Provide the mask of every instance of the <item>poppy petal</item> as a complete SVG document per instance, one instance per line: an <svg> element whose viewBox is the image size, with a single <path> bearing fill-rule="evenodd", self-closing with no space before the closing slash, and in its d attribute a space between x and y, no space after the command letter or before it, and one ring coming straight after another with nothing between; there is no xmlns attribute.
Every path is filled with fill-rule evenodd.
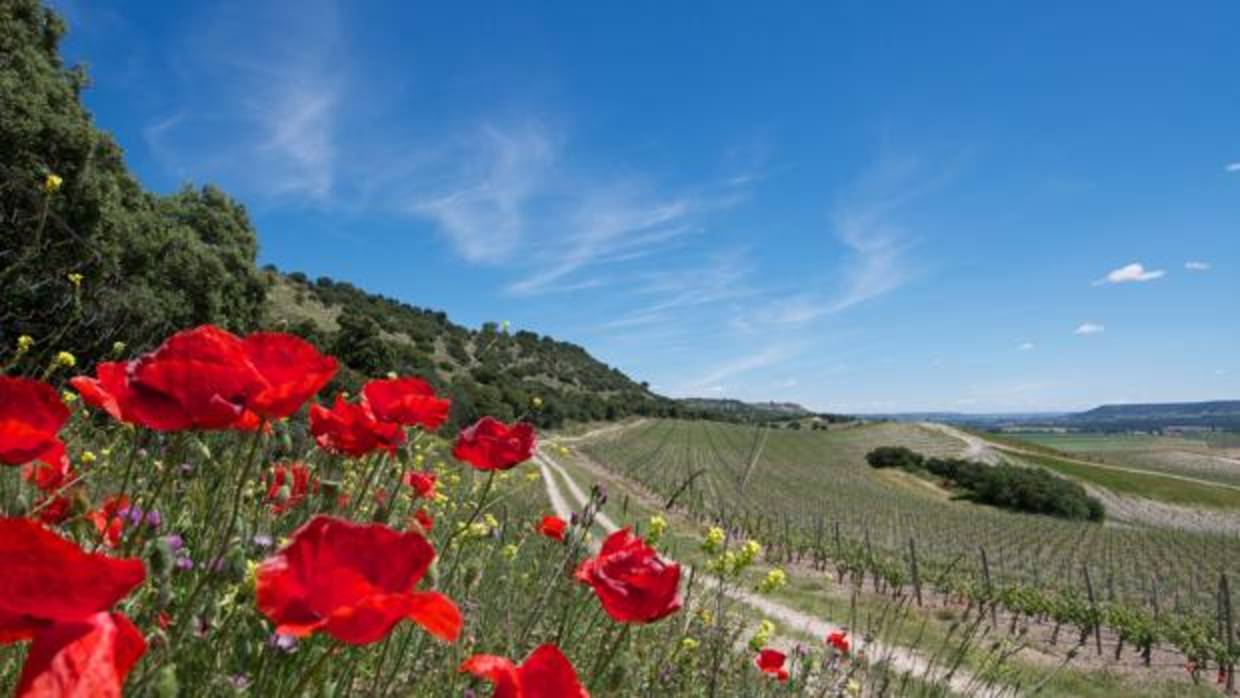
<svg viewBox="0 0 1240 698"><path fill-rule="evenodd" d="M0 567L5 571L0 576L0 642L31 638L36 630L58 622L78 620L110 608L127 595L146 578L144 563L136 559L116 559L104 555L84 552L77 545L54 534L36 522L20 518L0 518Z"/></svg>
<svg viewBox="0 0 1240 698"><path fill-rule="evenodd" d="M516 667L512 661L504 657L480 654L472 656L461 665L460 670L491 682L496 686L492 698L521 698L521 690Z"/></svg>
<svg viewBox="0 0 1240 698"><path fill-rule="evenodd" d="M243 341L245 353L266 384L250 401L249 408L266 419L280 419L294 414L302 405L331 381L339 367L335 358L321 354L310 342L290 334L270 332L249 334Z"/></svg>
<svg viewBox="0 0 1240 698"><path fill-rule="evenodd" d="M463 622L459 608L446 596L437 592L414 592L411 596L411 607L407 614L408 618L421 626L434 636L448 642L454 642L459 635Z"/></svg>
<svg viewBox="0 0 1240 698"><path fill-rule="evenodd" d="M17 698L120 698L126 676L146 650L146 644L142 634L127 617L118 613L101 612L82 620L55 624L36 633L25 663L16 692Z"/></svg>

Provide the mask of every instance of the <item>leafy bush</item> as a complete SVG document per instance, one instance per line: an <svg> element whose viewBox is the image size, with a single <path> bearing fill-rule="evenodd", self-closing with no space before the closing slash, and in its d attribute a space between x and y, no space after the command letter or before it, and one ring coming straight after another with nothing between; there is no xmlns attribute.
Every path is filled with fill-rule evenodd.
<svg viewBox="0 0 1240 698"><path fill-rule="evenodd" d="M1014 466L1006 463L995 465L955 458L927 458L905 447L878 447L866 455L867 462L874 468L896 467L911 472L925 472L942 479L963 491L963 498L980 503L1015 511L1099 522L1105 519L1105 508L1099 500L1088 495L1081 485L1039 468Z"/></svg>

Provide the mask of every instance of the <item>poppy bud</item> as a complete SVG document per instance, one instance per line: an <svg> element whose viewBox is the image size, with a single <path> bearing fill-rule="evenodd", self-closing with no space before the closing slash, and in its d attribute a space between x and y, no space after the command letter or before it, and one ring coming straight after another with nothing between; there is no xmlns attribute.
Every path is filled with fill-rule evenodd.
<svg viewBox="0 0 1240 698"><path fill-rule="evenodd" d="M176 678L176 665L164 665L155 676L155 696L159 696L159 698L175 698L181 694L181 685Z"/></svg>
<svg viewBox="0 0 1240 698"><path fill-rule="evenodd" d="M171 571L174 558L173 551L169 544L168 537L157 539L151 550L150 563L152 572L157 576L165 576Z"/></svg>

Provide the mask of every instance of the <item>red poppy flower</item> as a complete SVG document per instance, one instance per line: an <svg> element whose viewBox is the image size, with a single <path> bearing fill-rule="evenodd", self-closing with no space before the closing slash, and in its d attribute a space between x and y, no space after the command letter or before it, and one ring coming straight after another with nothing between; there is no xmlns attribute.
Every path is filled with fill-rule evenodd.
<svg viewBox="0 0 1240 698"><path fill-rule="evenodd" d="M362 645L383 639L401 619L410 619L440 639L451 641L457 638L463 620L454 602L438 592L414 592L411 588L424 576L435 556L434 549L422 534L413 531L400 533L380 524L363 525L325 516L317 516L294 533L291 543L259 566L257 573L257 601L260 611L277 625L278 634L302 637L320 630L345 643Z"/></svg>
<svg viewBox="0 0 1240 698"><path fill-rule="evenodd" d="M784 667L786 660L786 655L776 650L768 648L764 648L760 650L755 662L758 668L762 671L775 677L781 682L786 682L789 678L789 673Z"/></svg>
<svg viewBox="0 0 1240 698"><path fill-rule="evenodd" d="M0 518L0 580L0 644L33 638L38 631L57 623L81 621L109 609L145 580L145 566L137 559L118 559L82 551L77 545L49 531L36 522L20 518Z"/></svg>
<svg viewBox="0 0 1240 698"><path fill-rule="evenodd" d="M485 417L459 433L452 455L458 460L468 462L478 470L506 470L532 457L536 447L536 437L533 427L528 423L520 422L510 426L491 417Z"/></svg>
<svg viewBox="0 0 1240 698"><path fill-rule="evenodd" d="M34 515L41 522L46 525L58 525L69 519L73 512L73 499L64 495L49 496L41 498L34 503L37 511Z"/></svg>
<svg viewBox="0 0 1240 698"><path fill-rule="evenodd" d="M850 643L846 633L842 631L836 631L829 634L826 639L827 643L843 654L848 654L850 649Z"/></svg>
<svg viewBox="0 0 1240 698"><path fill-rule="evenodd" d="M399 424L376 421L365 405L346 402L342 396L338 396L331 410L318 405L312 405L310 411L310 429L320 447L331 452L357 457L379 450L393 451L405 441L405 434Z"/></svg>
<svg viewBox="0 0 1240 698"><path fill-rule="evenodd" d="M245 411L250 400L266 387L266 382L250 362L241 338L209 324L175 334L154 351L127 363L107 362L97 365L96 378L78 377L69 381L87 403L104 410L117 419L161 431L176 431L186 429L227 429L246 419Z"/></svg>
<svg viewBox="0 0 1240 698"><path fill-rule="evenodd" d="M420 508L414 513L413 518L419 527L420 526L424 533L428 534L433 530L434 524L433 518L430 515L425 509Z"/></svg>
<svg viewBox="0 0 1240 698"><path fill-rule="evenodd" d="M106 499L99 508L87 514L87 518L93 523L97 532L109 548L115 548L119 545L123 533L124 523L123 514L128 511L130 504L129 498L125 495L115 495Z"/></svg>
<svg viewBox="0 0 1240 698"><path fill-rule="evenodd" d="M242 342L246 356L263 380L264 386L247 402L247 408L268 421L291 416L308 400L331 381L339 367L335 358L321 354L312 344L294 335L270 332L249 334Z"/></svg>
<svg viewBox="0 0 1240 698"><path fill-rule="evenodd" d="M411 471L406 474L404 478L405 484L411 487L415 492L417 497L426 498L430 498L434 496L437 477L435 473L431 472Z"/></svg>
<svg viewBox="0 0 1240 698"><path fill-rule="evenodd" d="M547 537L562 542L565 540L565 536L567 525L566 521L556 516L546 515L542 520L538 527L538 532Z"/></svg>
<svg viewBox="0 0 1240 698"><path fill-rule="evenodd" d="M266 387L265 382L249 360L243 340L232 334L215 326L205 325L200 327L176 333L153 352L137 359L131 363L128 373L138 399L133 402L141 422L149 419L151 408L170 400L194 429L227 429L239 420L251 399ZM150 393L156 393L164 399L151 402L144 398Z"/></svg>
<svg viewBox="0 0 1240 698"><path fill-rule="evenodd" d="M265 502L270 505L272 513L280 515L298 506L309 493L318 493L320 486L319 478L313 476L306 464L298 462L287 465L277 465L272 467L268 474L268 485Z"/></svg>
<svg viewBox="0 0 1240 698"><path fill-rule="evenodd" d="M463 663L459 669L495 684L494 698L589 698L589 694L580 683L574 667L555 644L544 644L533 651L518 668L509 658L491 655L474 655Z"/></svg>
<svg viewBox="0 0 1240 698"><path fill-rule="evenodd" d="M0 463L15 466L38 460L54 464L63 459L64 446L57 434L69 417L69 411L52 387L42 382L29 379L0 376Z"/></svg>
<svg viewBox="0 0 1240 698"><path fill-rule="evenodd" d="M17 698L57 698L66 696L86 698L121 698L126 676L146 650L146 643L142 634L127 617L119 613L101 612L82 619L58 623L39 631L34 637L16 691Z"/></svg>
<svg viewBox="0 0 1240 698"><path fill-rule="evenodd" d="M67 459L63 458L54 463L31 463L26 465L22 472L23 478L44 493L54 492L70 484L78 476Z"/></svg>
<svg viewBox="0 0 1240 698"><path fill-rule="evenodd" d="M368 381L362 388L363 401L379 421L392 422L408 426L420 426L429 431L435 431L447 420L451 404L450 400L438 398L429 383L417 377L398 378Z"/></svg>
<svg viewBox="0 0 1240 698"><path fill-rule="evenodd" d="M679 594L680 567L677 563L662 559L655 550L625 528L609 535L597 556L582 562L575 572L575 579L592 587L609 616L620 622L647 623L656 621L678 610L682 604Z"/></svg>

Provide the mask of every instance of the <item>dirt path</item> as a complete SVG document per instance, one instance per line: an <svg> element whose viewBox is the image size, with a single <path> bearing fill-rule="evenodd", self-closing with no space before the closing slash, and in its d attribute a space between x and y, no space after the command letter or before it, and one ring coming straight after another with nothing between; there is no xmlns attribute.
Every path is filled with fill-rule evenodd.
<svg viewBox="0 0 1240 698"><path fill-rule="evenodd" d="M988 698L1014 695L1011 687L986 685L962 670L958 670L949 677L944 676L921 656L905 649L872 643L863 649L870 657L886 661L893 670L929 681L948 681L952 691L960 694ZM832 624L788 606L744 590L728 586L723 589L727 595L770 618L798 631L814 637L824 637L833 632L846 630L841 626ZM577 509L584 507L589 497L563 467L558 464L551 455L540 450L535 456L535 460L541 470L549 498L558 516L568 519L574 511L559 486L558 479L564 482ZM619 529L615 522L600 512L595 521L609 534ZM572 439L578 441L615 430L614 426L588 432ZM708 575L702 575L706 585L715 589L719 583ZM855 638L858 652L861 648L859 638ZM688 565L682 565L686 572L690 572ZM561 444L568 439L560 439Z"/></svg>

